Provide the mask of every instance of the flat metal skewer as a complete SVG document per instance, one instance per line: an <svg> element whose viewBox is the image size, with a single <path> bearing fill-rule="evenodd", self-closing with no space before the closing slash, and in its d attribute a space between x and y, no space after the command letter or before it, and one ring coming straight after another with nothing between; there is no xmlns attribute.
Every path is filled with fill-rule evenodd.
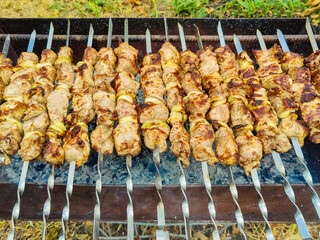
<svg viewBox="0 0 320 240"><path fill-rule="evenodd" d="M20 210L21 197L25 189L26 179L29 163L29 161L23 161L23 166L21 172L19 183L17 191L17 201L13 208L12 213L11 221L12 225L11 230L8 235L8 240L12 240L14 239L15 227L15 221L19 218ZM36 37L36 32L35 30L31 33L29 41L29 43L27 48L27 52L32 52L33 50Z"/></svg>
<svg viewBox="0 0 320 240"><path fill-rule="evenodd" d="M236 206L235 214L239 229L244 239L247 239L245 234L244 231L244 220L242 212L240 206L238 202L238 193L236 185L234 181L234 179L231 165L230 164L227 168L228 174L229 186L232 197ZM223 47L226 45L222 28L221 23L219 20L218 26L217 28L220 42L220 46Z"/></svg>
<svg viewBox="0 0 320 240"><path fill-rule="evenodd" d="M182 208L184 220L185 228L186 239L188 240L191 239L190 232L189 213L189 208L188 201L187 197L186 192L187 185L184 171L181 161L178 162L178 163L180 170L180 175L179 179L181 190L183 195ZM183 48L181 49L185 50L186 48L184 31L183 30L182 26L178 23L179 33L182 47L185 47L185 49ZM167 24L166 19L164 19L165 21L165 25ZM167 28L166 28L167 30L169 29ZM167 33L166 36L168 35ZM183 43L184 41L184 45Z"/></svg>
<svg viewBox="0 0 320 240"><path fill-rule="evenodd" d="M66 192L66 200L67 202L63 210L62 215L62 229L63 231L59 238L59 240L64 240L66 237L66 223L69 219L70 211L70 200L73 190L74 178L76 165L76 161L71 161L69 164L69 170L67 183ZM87 47L91 47L92 46L94 31L92 24L90 24L89 33L87 44Z"/></svg>
<svg viewBox="0 0 320 240"><path fill-rule="evenodd" d="M131 171L132 165L132 157L128 155L127 157L126 155L126 167L128 172L128 176L126 182L127 192L129 200L129 202L127 206L127 236L129 240L133 240L134 238L134 229L133 225L134 217L133 203L131 193L132 195L133 187L133 183ZM129 33L128 24L128 19L126 18L124 22L124 39L126 43L129 43L128 37Z"/></svg>
<svg viewBox="0 0 320 240"><path fill-rule="evenodd" d="M274 159L275 165L276 167L282 177L284 181L284 188L287 195L290 201L291 201L295 208L295 213L294 215L301 235L303 239L311 239L310 233L309 232L305 221L301 211L297 205L295 201L295 195L291 185L290 184L286 176L286 172L282 161L279 153L272 151L273 161ZM260 44L261 50L267 50L263 37L260 31L257 28L257 36Z"/></svg>
<svg viewBox="0 0 320 240"><path fill-rule="evenodd" d="M96 197L97 201L95 206L94 209L94 219L93 238L94 240L98 240L99 238L100 219L101 215L100 208L100 196L102 188L102 179L101 170L103 167L103 155L101 150L99 148L98 155L98 160L97 164L98 178L96 182ZM108 35L107 44L107 48L111 48L111 43L112 33L113 27L111 18L109 18Z"/></svg>
<svg viewBox="0 0 320 240"><path fill-rule="evenodd" d="M291 138L292 144L294 148L296 154L299 160L303 167L303 176L306 182L310 188L311 189L311 193L312 201L317 213L319 220L320 218L320 199L317 193L313 187L313 183L312 176L306 164L307 164L305 159L301 148L299 143L297 139L293 138ZM284 36L281 30L277 29L277 35L281 45L282 49L286 52L290 52L290 50L288 46Z"/></svg>
<svg viewBox="0 0 320 240"><path fill-rule="evenodd" d="M164 231L165 223L165 217L164 206L161 194L162 186L162 180L161 175L159 170L160 164L160 156L159 149L158 147L153 150L153 159L156 169L155 185L159 198L157 206L158 230L157 228L156 235L156 239L169 239L169 233L166 231ZM146 48L147 54L152 54L151 38L151 34L148 28L146 31Z"/></svg>
<svg viewBox="0 0 320 240"><path fill-rule="evenodd" d="M95 240L99 240L99 235L100 219L101 215L100 208L100 197L102 186L102 181L101 170L103 166L103 155L101 150L99 148L98 155L97 168L98 174L98 178L96 182L96 192L95 190L97 200L96 204L94 208L94 220L93 239Z"/></svg>
<svg viewBox="0 0 320 240"><path fill-rule="evenodd" d="M206 191L208 195L209 199L208 200L208 208L210 216L213 226L213 232L212 230L213 235L213 239L220 239L220 238L217 226L215 220L216 216L216 212L212 196L211 195L211 189L212 189L209 171L208 170L208 165L206 161L202 162L201 162L203 177L204 182ZM196 33L198 45L199 49L202 50L203 48L203 44L201 38L200 32L197 26L195 25L194 25L196 29Z"/></svg>
<svg viewBox="0 0 320 240"><path fill-rule="evenodd" d="M48 197L43 207L43 229L42 240L44 240L46 239L46 235L47 219L49 217L51 210L51 191L53 190L54 186L54 173L55 167L53 164L52 167L51 173L48 179L47 187L47 191ZM46 49L51 49L53 36L54 32L54 28L52 22L50 24L50 29L49 31L47 44Z"/></svg>
<svg viewBox="0 0 320 240"><path fill-rule="evenodd" d="M312 46L313 51L314 53L319 50L315 37L313 32L312 27L310 23L309 18L307 18L306 23L306 28L310 42Z"/></svg>
<svg viewBox="0 0 320 240"><path fill-rule="evenodd" d="M8 34L6 38L4 43L2 52L5 58L6 57L7 57L10 45L10 35Z"/></svg>
<svg viewBox="0 0 320 240"><path fill-rule="evenodd" d="M268 220L268 214L267 207L261 192L261 184L260 182L258 173L256 168L254 168L251 172L251 177L256 191L257 191L259 198L258 202L259 208L263 217L267 227L266 230L266 236L268 240L274 240L274 236L272 232L272 230L270 224ZM241 43L238 37L234 34L234 41L238 55L239 54L243 52L243 47L242 49Z"/></svg>

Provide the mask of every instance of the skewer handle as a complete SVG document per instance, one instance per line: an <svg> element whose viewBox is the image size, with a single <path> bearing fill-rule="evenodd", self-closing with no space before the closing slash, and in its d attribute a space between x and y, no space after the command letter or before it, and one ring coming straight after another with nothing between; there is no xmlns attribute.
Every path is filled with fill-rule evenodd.
<svg viewBox="0 0 320 240"><path fill-rule="evenodd" d="M155 185L157 192L159 198L157 206L158 229L156 232L156 239L162 240L167 238L165 237L168 236L168 232L166 231L164 231L165 221L165 216L163 200L161 195L162 185L162 180L161 175L159 170L160 162L159 148L156 148L153 152L153 160L156 168L156 172Z"/></svg>
<svg viewBox="0 0 320 240"><path fill-rule="evenodd" d="M319 196L313 187L313 181L312 176L306 164L302 150L297 139L292 138L291 140L296 154L299 160L303 167L303 176L306 182L310 188L311 190L311 195L312 201L317 213L319 220L320 218L320 201Z"/></svg>
<svg viewBox="0 0 320 240"><path fill-rule="evenodd" d="M220 238L217 226L215 220L216 216L216 212L215 208L211 194L211 184L210 177L208 169L208 165L207 162L202 162L202 168L203 176L205 187L207 193L209 198L208 201L208 208L211 220L213 224L213 238L214 240L218 239L219 240Z"/></svg>
<svg viewBox="0 0 320 240"><path fill-rule="evenodd" d="M133 190L133 184L131 171L132 163L132 158L131 156L127 156L126 159L126 165L128 173L127 181L126 182L127 192L129 200L129 202L127 206L127 221L128 227L127 225L128 230L127 235L128 239L133 240L134 238L134 232L133 221L134 217L133 204L131 195Z"/></svg>
<svg viewBox="0 0 320 240"><path fill-rule="evenodd" d="M42 240L45 240L46 238L46 226L47 226L46 222L48 217L49 217L51 210L51 191L53 190L54 186L54 175L55 169L54 164L52 167L51 174L48 179L47 187L47 191L48 197L44 205L43 210L43 229Z"/></svg>
<svg viewBox="0 0 320 240"><path fill-rule="evenodd" d="M70 204L69 199L71 196L73 191L73 187L75 170L76 163L75 161L71 161L69 165L69 170L67 183L66 192L66 197L67 203L63 210L62 215L62 228L63 232L61 236L60 235L59 240L65 240L66 236L66 227L65 225L69 218L70 208Z"/></svg>
<svg viewBox="0 0 320 240"><path fill-rule="evenodd" d="M97 169L98 173L98 178L96 182L96 196L97 202L94 208L94 223L93 238L94 240L98 240L99 238L100 217L101 214L100 209L100 197L102 186L102 179L101 170L103 166L103 155L101 151L102 150L99 150L98 155Z"/></svg>
<svg viewBox="0 0 320 240"><path fill-rule="evenodd" d="M274 240L274 238L270 224L268 220L268 213L266 204L263 197L261 193L261 187L259 177L257 171L258 170L254 168L251 172L251 175L254 186L259 196L259 198L258 202L259 208L267 226L266 233L267 240Z"/></svg>
<svg viewBox="0 0 320 240"><path fill-rule="evenodd" d="M234 181L232 169L232 166L228 166L227 168L228 170L229 186L232 197L236 206L235 213L235 214L239 229L244 239L247 239L245 234L244 231L244 221L243 214L242 214L240 206L238 202L238 193L237 188Z"/></svg>
<svg viewBox="0 0 320 240"><path fill-rule="evenodd" d="M161 194L162 186L162 180L161 175L159 169L160 163L159 148L156 148L153 152L153 160L156 168L156 172L155 185L159 198L159 200L157 206L158 225L159 228L163 229L165 225L165 217L164 206Z"/></svg>
<svg viewBox="0 0 320 240"><path fill-rule="evenodd" d="M184 170L181 164L181 161L179 161L180 175L179 180L181 189L183 196L182 207L183 215L184 219L185 229L186 240L187 240L191 239L190 234L189 214L189 207L187 198L186 193L186 185L187 187L186 180Z"/></svg>
<svg viewBox="0 0 320 240"><path fill-rule="evenodd" d="M17 192L17 201L13 208L11 221L12 225L11 230L9 233L8 238L8 240L12 240L14 239L15 227L15 222L19 217L20 211L21 197L25 189L26 177L28 169L29 163L29 161L24 161L21 173L18 187Z"/></svg>
<svg viewBox="0 0 320 240"><path fill-rule="evenodd" d="M295 212L294 216L300 231L300 233L303 239L311 239L310 233L309 232L305 221L301 211L297 205L295 201L295 195L291 185L290 184L286 176L285 169L279 153L272 151L273 160L274 160L277 169L281 175L284 181L284 186L285 192L290 200L294 206L296 211Z"/></svg>

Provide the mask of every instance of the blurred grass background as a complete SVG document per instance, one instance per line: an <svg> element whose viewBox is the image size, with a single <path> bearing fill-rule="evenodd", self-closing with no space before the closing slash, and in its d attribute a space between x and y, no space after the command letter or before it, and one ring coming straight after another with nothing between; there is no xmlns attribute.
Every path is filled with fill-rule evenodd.
<svg viewBox="0 0 320 240"><path fill-rule="evenodd" d="M43 223L42 221L22 221L18 220L16 226L16 240L36 240L41 239ZM89 221L85 222L68 222L67 227L67 239L74 240L88 240L92 239L93 223ZM299 230L296 224L271 224L274 236L280 240L298 240L302 239L300 235ZM245 232L248 239L255 240L259 240L266 239L265 230L265 224L261 223L250 223L245 225ZM200 225L192 226L191 231L192 240L205 240L212 239L211 232L212 231L211 224ZM109 228L106 223L102 223L101 228L104 232L115 237L126 236L126 224L109 224ZM49 222L47 226L47 239L52 240L57 240L62 232L61 227L61 222ZM221 240L226 239L243 239L238 229L234 225L225 228L220 236ZM0 239L6 239L11 227L10 221L0 221ZM308 225L308 227L313 239L318 239L319 235L320 227L319 225ZM150 227L145 231L145 235L155 235L156 231L156 227ZM176 226L166 228L173 234L180 234L180 229ZM142 234L146 226L137 226L138 234ZM181 240L181 238L175 237L171 237L172 240L178 239ZM224 225L218 225L219 229L223 229ZM148 239L155 239L155 237L151 237ZM135 239L140 239L139 236ZM104 236L101 233L100 236Z"/></svg>
<svg viewBox="0 0 320 240"><path fill-rule="evenodd" d="M168 17L198 17L202 18L207 17L221 18L226 17L238 18L277 17L301 17L309 16L312 20L314 25L318 25L320 21L320 0L219 0L45 0L21 0L17 1L13 0L0 0L0 17L63 17L111 17L158 17L164 14Z"/></svg>

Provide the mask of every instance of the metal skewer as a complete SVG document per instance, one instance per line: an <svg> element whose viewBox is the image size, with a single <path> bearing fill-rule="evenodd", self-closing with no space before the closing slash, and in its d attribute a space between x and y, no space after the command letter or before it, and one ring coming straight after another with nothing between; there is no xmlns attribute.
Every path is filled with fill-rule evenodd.
<svg viewBox="0 0 320 240"><path fill-rule="evenodd" d="M188 201L186 193L186 189L187 185L184 171L181 161L178 161L178 163L180 170L180 175L179 179L181 190L183 195L182 208L184 220L185 228L186 239L188 240L191 239L190 233L189 214L189 208ZM182 28L180 24L178 23L180 37L182 46L183 46L183 42L185 43L184 33ZM164 21L166 27L167 25L166 18L164 18ZM165 30L168 31L168 29L169 28L165 27ZM166 31L166 37L168 37L168 33ZM187 48L185 47L186 48L182 50L184 50ZM182 33L181 31L182 29Z"/></svg>
<svg viewBox="0 0 320 240"><path fill-rule="evenodd" d="M47 191L48 197L44 205L43 210L43 229L42 240L45 240L46 238L46 228L47 224L46 224L48 216L49 217L51 209L51 191L53 190L54 186L54 173L55 167L56 166L52 165L51 175L49 176L47 186ZM53 36L54 32L54 28L52 23L51 21L50 27L46 49L51 49Z"/></svg>
<svg viewBox="0 0 320 240"><path fill-rule="evenodd" d="M312 28L310 23L309 18L307 18L306 25L306 27L308 35L312 48L312 49L314 53L318 51L319 49L316 39L313 33ZM312 202L315 206L317 213L319 218L319 211L318 213L319 205L319 201L317 201L317 197L319 200L319 196L313 197L313 190L311 194ZM312 184L309 185L309 183L313 183L312 178L309 178L308 175L307 173L305 177L307 183L311 188ZM320 238L320 231L319 233L319 240ZM318 207L316 207L317 204ZM304 172L303 174L305 174ZM308 182L307 180L308 178Z"/></svg>
<svg viewBox="0 0 320 240"><path fill-rule="evenodd" d="M59 238L59 240L64 240L66 237L66 221L68 221L70 212L70 203L69 198L70 200L73 191L74 175L75 175L76 161L71 161L69 164L69 170L67 183L66 192L66 198L67 202L63 210L62 215L62 229L63 231ZM89 34L87 43L87 47L91 47L92 46L94 31L94 30L91 23L90 25ZM68 31L69 33L69 28Z"/></svg>
<svg viewBox="0 0 320 240"><path fill-rule="evenodd" d="M96 182L96 196L97 202L94 208L94 221L93 238L94 240L98 240L99 238L100 217L101 213L100 212L100 195L102 187L102 181L101 170L103 166L103 155L101 150L99 148L98 155L98 160L97 164L98 178Z"/></svg>
<svg viewBox="0 0 320 240"><path fill-rule="evenodd" d="M100 197L102 186L102 179L101 170L103 166L103 155L101 150L99 148L98 155L98 160L97 164L98 178L96 182L96 194L97 202L94 209L94 221L93 238L94 240L98 240L99 238L100 217L101 216L100 209ZM112 24L112 20L110 17L109 20L108 31L107 48L111 48L111 42L113 26Z"/></svg>
<svg viewBox="0 0 320 240"><path fill-rule="evenodd" d="M309 39L312 46L313 52L315 52L319 50L314 34L310 23L309 18L307 18L306 23L306 27Z"/></svg>
<svg viewBox="0 0 320 240"><path fill-rule="evenodd" d="M162 186L162 180L161 175L159 170L160 162L160 156L159 149L158 147L153 150L153 159L156 169L155 185L159 198L157 206L158 227L157 231L156 232L156 239L169 239L169 233L166 231L164 231L165 223L165 217L164 206L161 194ZM146 48L147 54L151 54L152 52L151 39L151 35L149 29L147 29L146 32Z"/></svg>
<svg viewBox="0 0 320 240"><path fill-rule="evenodd" d="M129 202L127 206L127 235L128 239L133 240L134 238L134 229L133 225L134 217L133 204L131 195L133 190L133 183L131 171L132 165L132 157L128 155L127 157L126 155L126 167L128 172L128 176L126 182L127 192L129 200ZM129 32L128 27L128 19L126 18L124 22L124 39L126 43L129 43L128 36Z"/></svg>
<svg viewBox="0 0 320 240"><path fill-rule="evenodd" d="M206 191L208 195L209 199L208 200L208 208L211 220L213 224L213 239L220 239L220 238L217 226L215 220L216 216L216 212L212 196L211 195L211 191L212 187L211 186L210 175L208 169L208 165L206 161L202 162L201 162L203 177L204 182ZM202 50L203 48L203 44L201 39L200 32L197 26L195 25L194 25L196 29L196 33L198 45L199 49Z"/></svg>
<svg viewBox="0 0 320 240"><path fill-rule="evenodd" d="M274 239L274 238L270 224L268 220L268 214L267 207L261 192L261 186L257 170L255 167L251 172L251 177L256 191L257 191L259 198L258 202L259 208L263 217L267 227L266 230L266 236L268 240ZM238 54L239 54L244 51L243 50L239 39L234 33L234 41L236 48Z"/></svg>
<svg viewBox="0 0 320 240"><path fill-rule="evenodd" d="M26 177L28 169L29 163L29 161L25 161L24 160L23 165L21 172L19 183L17 191L17 201L12 211L12 216L11 220L12 226L11 231L10 231L8 236L8 240L12 240L14 239L15 227L15 221L19 218L20 210L20 203L21 197L25 189ZM32 52L33 50L36 37L36 32L35 30L31 33L30 37L29 42L27 49L27 52Z"/></svg>
<svg viewBox="0 0 320 240"><path fill-rule="evenodd" d="M242 214L240 206L238 202L238 193L237 188L235 184L233 176L232 167L230 164L228 167L227 165L228 176L229 182L229 186L232 197L236 206L235 214L239 229L245 239L247 239L245 234L244 231L244 221L243 214ZM220 42L220 46L223 47L226 45L224 37L223 32L221 25L221 23L219 20L218 26L217 28Z"/></svg>
<svg viewBox="0 0 320 240"><path fill-rule="evenodd" d="M6 57L7 57L10 45L10 35L7 35L7 36L4 43L2 52L5 58Z"/></svg>
<svg viewBox="0 0 320 240"><path fill-rule="evenodd" d="M313 182L311 174L306 164L306 160L305 159L301 148L297 139L293 138L291 138L292 143L296 154L299 160L303 167L303 176L306 182L311 189L311 193L312 201L317 213L319 220L320 218L320 201L319 197L317 193L313 187ZM277 35L281 45L282 49L286 52L290 52L290 51L284 36L282 32L278 28L277 33Z"/></svg>
<svg viewBox="0 0 320 240"><path fill-rule="evenodd" d="M282 161L279 153L272 151L272 154L275 165L277 169L281 175L284 181L284 188L287 195L290 201L291 201L295 208L295 212L294 216L300 231L300 233L303 239L311 239L310 233L309 232L305 221L301 211L297 205L295 201L295 195L291 185L290 184L286 176L286 172ZM261 50L267 50L263 37L260 31L257 28L257 36L260 44ZM294 147L295 149L296 151L296 147Z"/></svg>

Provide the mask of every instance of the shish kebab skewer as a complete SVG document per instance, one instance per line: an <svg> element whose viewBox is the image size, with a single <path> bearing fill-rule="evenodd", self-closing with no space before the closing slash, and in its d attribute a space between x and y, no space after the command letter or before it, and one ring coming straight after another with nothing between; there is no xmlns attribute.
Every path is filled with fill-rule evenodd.
<svg viewBox="0 0 320 240"><path fill-rule="evenodd" d="M320 98L319 93L311 83L309 78L311 78L309 69L303 66L304 59L302 55L296 54L290 51L283 34L278 28L277 35L279 40L282 48L285 52L283 56L281 67L285 68L289 68L287 70L293 81L292 89L298 103L299 103L301 116L309 126L310 130L310 140L319 144L320 138ZM304 169L303 171L303 175L307 183L312 191L312 201L318 215L318 218L320 218L320 201L319 197L317 193L313 187L313 182L311 174L306 164L303 153L296 139L292 139L292 141L296 154Z"/></svg>
<svg viewBox="0 0 320 240"><path fill-rule="evenodd" d="M77 63L76 69L77 73L72 89L73 97L72 102L73 112L67 116L66 122L70 127L64 138L63 148L65 156L65 160L69 163L69 171L66 192L67 203L63 210L62 217L62 227L63 231L59 238L60 240L65 239L66 235L65 223L69 218L70 207L69 206L69 198L72 194L75 169L76 167L80 167L89 160L90 149L90 145L88 133L88 128L87 124L92 121L95 115L93 107L92 92L94 84L93 76L94 70L93 66L96 62L97 58L97 51L91 47L92 45L94 31L92 25L90 24L89 34L88 38L87 47L84 52L83 61Z"/></svg>
<svg viewBox="0 0 320 240"><path fill-rule="evenodd" d="M13 67L12 62L7 56L9 50L10 44L10 35L7 35L3 46L2 53L0 53L0 102L4 101L3 100L3 96L5 88L10 82L10 78L13 73ZM0 156L0 164L3 164L1 158L3 156Z"/></svg>
<svg viewBox="0 0 320 240"><path fill-rule="evenodd" d="M161 59L159 53L152 54L151 37L149 29L146 29L146 48L147 54L143 60L143 66L140 70L140 86L144 93L144 103L140 104L139 108L139 121L142 126L142 134L144 137L144 143L153 153L153 160L157 171L155 181L155 185L159 198L157 206L158 228L156 232L156 239L169 239L168 231L164 231L165 219L164 204L161 195L162 185L162 181L159 169L160 163L160 152L163 152L167 150L167 145L166 141L170 132L170 128L166 123L169 116L169 111L163 98L165 92L165 88L163 85L161 65Z"/></svg>
<svg viewBox="0 0 320 240"><path fill-rule="evenodd" d="M10 110L10 105L12 102L13 106L20 106L19 112L17 117L12 120L15 120L14 125L19 124L19 127L10 131L16 131L21 137L17 138L12 137L11 141L16 141L17 144L11 153L14 154L18 150L19 146L18 142L22 140L22 136L23 132L21 120L24 113L26 109L26 105L24 101L25 96L31 88L32 80L33 80L32 73L35 69L33 67L29 69L27 68L23 69L23 65L28 63L34 66L35 63L38 62L38 56L32 54L36 36L36 32L35 30L31 33L27 51L28 52L22 52L18 61L19 70L11 76L11 82L6 88L4 93L4 97L7 102L1 105L2 114L5 115L4 110ZM8 235L8 240L13 240L15 231L15 221L19 218L20 210L20 199L24 191L25 187L27 171L28 171L29 161L24 161L23 166L21 171L19 183L17 191L17 201L12 211L12 215L11 224L12 222L11 230ZM26 85L25 89L18 89L13 85L17 85L25 83ZM7 160L11 161L10 157L7 153L3 152ZM30 60L27 62L28 53L34 61ZM10 94L13 97L17 98L20 100L9 99ZM20 94L22 96L17 95L17 91L23 90ZM20 74L25 77L23 79L19 78ZM8 114L7 118L12 118ZM15 89L16 91L9 91ZM16 83L12 82L16 80ZM3 120L6 121L7 119Z"/></svg>
<svg viewBox="0 0 320 240"><path fill-rule="evenodd" d="M320 52L316 41L313 32L309 19L310 18L307 18L306 23L306 28L313 51L313 54L312 54L305 59L306 66L310 69L311 75L311 80L318 92L320 92Z"/></svg>
<svg viewBox="0 0 320 240"><path fill-rule="evenodd" d="M55 128L55 124L59 118L58 115L63 116L59 120L63 120L64 116L66 116L69 105L70 95L68 87L64 88L62 83L61 72L62 71L62 76L67 76L66 72L63 72L64 68L62 65L66 64L70 65L72 71L71 58L69 63L64 61L61 64L61 52L66 48L68 48L69 40L68 42L70 31L70 21L68 20L67 30L66 47L60 49L57 60L55 61L55 65L57 69L57 75L56 80L57 82L52 92L50 92L47 98L47 105L48 113L50 121L50 125L46 133L48 140L46 145L44 158L47 163L52 164L52 168L51 173L48 179L47 188L48 197L44 204L43 211L43 230L42 239L45 240L46 238L46 221L50 214L51 210L51 192L54 187L54 183L55 165L55 161L58 157L62 158L62 163L60 160L60 164L62 164L64 159L64 153L60 142L61 140L57 138L62 138L65 133L65 130L57 130L60 128ZM52 34L53 36L53 31L49 31L49 39ZM51 48L49 44L47 44L47 49ZM57 152L62 154L59 156L56 154ZM61 121L60 124L64 127L64 125ZM51 156L55 156L52 160ZM73 77L73 70L71 73ZM72 82L73 85L73 79Z"/></svg>
<svg viewBox="0 0 320 240"><path fill-rule="evenodd" d="M0 101L2 104L3 98L3 96L5 88L10 82L11 75L13 74L13 68L12 62L7 56L9 50L10 44L10 35L7 35L3 46L2 53L0 53ZM6 159L5 154L0 153L0 165L9 165L10 163L10 159Z"/></svg>
<svg viewBox="0 0 320 240"><path fill-rule="evenodd" d="M320 52L318 49L318 47L308 18L307 17L306 27L308 34L314 53L309 56L305 59L305 63L309 70L311 74L311 82L309 76L308 83L310 87L307 89L308 95L303 95L303 97L305 108L300 107L302 117L310 127L310 140L315 143L320 143L320 121L319 117L320 107L319 99L320 85ZM311 94L311 98L307 100L306 97ZM314 111L306 111L310 109ZM318 95L318 97L314 96ZM313 84L314 86L310 85Z"/></svg>
<svg viewBox="0 0 320 240"><path fill-rule="evenodd" d="M303 144L303 140L306 135L307 128L298 120L296 118L296 113L297 107L295 103L286 104L293 101L291 98L291 86L287 89L283 90L281 85L291 81L290 77L283 74L279 74L281 67L273 55L278 51L276 45L272 48L268 50L267 49L261 33L258 29L257 31L257 36L262 50L253 51L254 54L259 66L257 73L260 78L263 87L265 87L268 93L268 97L279 118L287 118L290 124L283 123L285 124L280 123L280 130L284 132L289 137L291 137L290 131L293 127L293 133L299 136L299 140L300 145ZM289 199L295 207L295 212L294 216L300 231L300 233L303 239L307 239L311 238L305 221L301 211L295 201L295 194L287 178L284 166L279 154L272 150L273 159L276 167L283 179L285 191ZM285 96L281 96L281 91L288 92ZM273 91L272 87L275 87L277 91ZM274 105L277 103L277 99L279 99L278 105ZM270 61L269 65L267 61Z"/></svg>
<svg viewBox="0 0 320 240"><path fill-rule="evenodd" d="M94 209L94 222L93 239L99 239L100 211L100 196L102 185L101 181L102 181L101 171L103 164L103 155L111 155L114 150L114 144L112 134L114 124L116 99L115 92L111 85L112 80L114 79L116 62L117 62L117 58L111 46L111 42L113 26L111 18L109 18L107 48L104 47L100 49L98 55L99 59L95 65L95 90L93 96L95 110L97 117L97 128L91 132L91 142L93 147L98 153L98 160L97 164L98 172L98 178L96 182L96 194L97 202Z"/></svg>
<svg viewBox="0 0 320 240"><path fill-rule="evenodd" d="M278 119L275 112L271 108L271 103L268 101L266 93L264 89L260 84L257 74L255 72L254 66L252 61L247 54L242 48L240 41L236 35L234 35L234 41L238 54L238 59L240 75L245 83L250 87L249 107L250 111L255 118L255 123L254 128L260 141L264 144L264 153L268 153L272 150L269 148L275 148L275 146L270 147L272 140L276 145L276 136L281 133L277 126ZM261 193L261 189L259 177L256 168L253 168L251 172L250 172L254 186L258 194L259 198L259 207L263 217L267 225L266 234L267 239L274 239L271 227L268 220L268 213L266 204L263 197ZM269 131L269 133L274 132L273 137L269 134L265 134Z"/></svg>
<svg viewBox="0 0 320 240"><path fill-rule="evenodd" d="M11 156L15 154L18 150L23 137L23 125L21 122L27 107L27 93L32 88L33 78L33 74L35 71L35 64L38 63L38 57L32 52L22 52L17 61L18 65L13 68L14 74L11 75L10 82L6 87L3 94L3 98L7 101L1 104L1 112L0 125L2 130L0 133L0 150L4 158L4 165L9 165L11 162ZM30 50L32 51L36 34L34 31L29 42Z"/></svg>
<svg viewBox="0 0 320 240"><path fill-rule="evenodd" d="M183 91L179 80L180 70L180 55L176 48L169 42L168 28L167 25L166 18L164 18L166 40L159 51L161 58L161 64L163 71L163 81L166 87L167 102L167 106L170 111L170 117L168 120L171 126L170 134L169 138L171 143L170 151L177 159L180 171L179 181L182 193L183 194L182 207L185 229L185 235L186 239L190 240L189 207L186 192L186 180L184 170L183 168L189 166L190 144L190 137L184 126L184 123L187 119L185 108L183 101Z"/></svg>
<svg viewBox="0 0 320 240"><path fill-rule="evenodd" d="M231 52L230 48L226 45L220 20L217 27L220 43L220 48L216 49L215 52L218 62L221 75L227 85L233 86L233 79L236 86L238 78L237 66L235 62L235 57L229 54ZM236 206L235 214L238 225L242 234L245 239L247 239L244 230L244 220L238 200L238 193L237 188L234 181L232 170L232 165L236 164L239 157L238 153L240 152L236 151L233 156L232 162L228 161L225 163L229 166L227 168L228 172L229 184L231 194ZM230 138L227 143L228 145L231 142L236 145L236 141L233 135L232 131L231 129ZM232 91L228 99L229 104L231 105L232 101L237 99L232 94ZM232 114L237 114L233 111L232 106L230 108L231 121L233 125L233 116L236 120L236 117ZM230 62L232 65L230 69L228 69L229 62L225 61L229 57L232 61ZM245 118L246 122L250 125L251 118ZM219 152L218 144L221 144L218 140L217 145L217 155ZM232 88L230 91L234 90L237 91L237 88ZM244 116L248 116L246 111ZM243 110L248 107L241 105L245 108ZM237 145L233 148L238 148ZM218 131L223 128L220 127ZM217 132L218 138L219 136Z"/></svg>
<svg viewBox="0 0 320 240"><path fill-rule="evenodd" d="M213 224L213 239L220 239L218 229L215 221L216 213L215 208L211 194L211 186L210 177L208 169L208 161L211 166L219 160L215 156L212 146L214 139L214 132L213 128L205 118L205 116L210 106L210 100L207 95L203 91L201 87L202 79L199 70L199 60L197 55L186 49L186 43L182 26L178 24L180 37L182 44L181 63L183 66L183 71L181 75L181 81L183 89L187 95L184 99L189 117L190 124L191 148L193 156L196 161L201 161L203 176L206 190L209 197L208 208L211 220ZM198 84L195 84L195 81L189 81L192 79L196 79ZM200 44L199 48L202 49Z"/></svg>
<svg viewBox="0 0 320 240"><path fill-rule="evenodd" d="M118 64L116 70L117 74L112 82L112 86L116 92L116 100L117 102L115 110L118 118L118 125L113 131L114 144L118 155L121 156L126 156L126 164L128 175L126 183L129 202L127 206L127 213L128 231L127 236L130 240L134 238L134 233L133 222L134 216L132 199L131 194L133 190L133 186L131 170L132 164L132 158L138 155L141 151L141 139L139 133L138 114L136 108L136 94L140 84L135 80L135 76L139 73L138 58L139 51L128 44L128 19L125 19L124 24L124 36L125 42L121 42L118 48L114 49L115 53L118 57Z"/></svg>

